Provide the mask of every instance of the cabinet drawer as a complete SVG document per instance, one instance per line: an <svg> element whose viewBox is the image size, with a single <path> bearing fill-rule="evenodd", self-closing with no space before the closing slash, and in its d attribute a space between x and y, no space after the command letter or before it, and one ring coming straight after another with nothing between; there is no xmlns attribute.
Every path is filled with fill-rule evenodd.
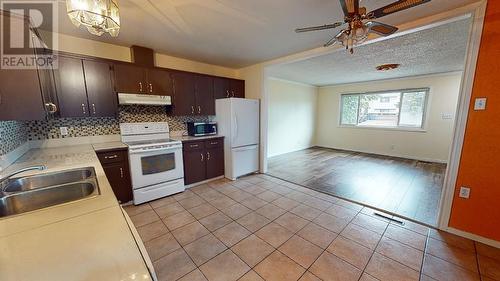
<svg viewBox="0 0 500 281"><path fill-rule="evenodd" d="M205 141L205 147L208 148L222 147L224 143L224 139L222 138L213 138L215 139L210 139Z"/></svg>
<svg viewBox="0 0 500 281"><path fill-rule="evenodd" d="M101 152L97 154L99 159L102 164L106 164L122 162L127 161L127 152L125 151L111 151L107 152Z"/></svg>
<svg viewBox="0 0 500 281"><path fill-rule="evenodd" d="M193 142L184 142L183 145L183 150L186 151L190 151L195 150L204 149L204 142L202 141L197 141Z"/></svg>

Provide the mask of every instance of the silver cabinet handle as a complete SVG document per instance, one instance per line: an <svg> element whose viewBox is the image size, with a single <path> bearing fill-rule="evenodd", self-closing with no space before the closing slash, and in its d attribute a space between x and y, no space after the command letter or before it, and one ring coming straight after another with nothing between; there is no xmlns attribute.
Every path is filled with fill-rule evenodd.
<svg viewBox="0 0 500 281"><path fill-rule="evenodd" d="M107 159L114 159L118 157L118 155L114 154L116 155L106 156L103 158Z"/></svg>
<svg viewBox="0 0 500 281"><path fill-rule="evenodd" d="M235 94L233 90L230 92L232 93L232 97L235 97Z"/></svg>
<svg viewBox="0 0 500 281"><path fill-rule="evenodd" d="M207 160L210 160L210 152L207 152Z"/></svg>
<svg viewBox="0 0 500 281"><path fill-rule="evenodd" d="M120 167L120 177L123 178L124 177L123 168Z"/></svg>
<svg viewBox="0 0 500 281"><path fill-rule="evenodd" d="M96 110L94 102L92 105L93 114L96 115Z"/></svg>
<svg viewBox="0 0 500 281"><path fill-rule="evenodd" d="M86 114L85 104L82 103L82 110L83 114Z"/></svg>
<svg viewBox="0 0 500 281"><path fill-rule="evenodd" d="M201 158L201 162L205 161L204 160L204 156L203 153L200 153Z"/></svg>
<svg viewBox="0 0 500 281"><path fill-rule="evenodd" d="M196 145L190 145L191 148L198 147L198 144L194 144Z"/></svg>
<svg viewBox="0 0 500 281"><path fill-rule="evenodd" d="M220 142L212 142L209 144L214 145L215 145L219 143Z"/></svg>
<svg viewBox="0 0 500 281"><path fill-rule="evenodd" d="M198 114L202 113L201 112L201 106L198 106Z"/></svg>
<svg viewBox="0 0 500 281"><path fill-rule="evenodd" d="M229 90L226 90L226 97L229 98L230 96Z"/></svg>
<svg viewBox="0 0 500 281"><path fill-rule="evenodd" d="M152 83L149 84L150 88L150 93L154 92L153 91L153 87Z"/></svg>
<svg viewBox="0 0 500 281"><path fill-rule="evenodd" d="M194 111L194 106L191 106L192 112L193 115L194 113L195 109Z"/></svg>
<svg viewBox="0 0 500 281"><path fill-rule="evenodd" d="M142 82L139 82L140 92L144 91L143 90Z"/></svg>
<svg viewBox="0 0 500 281"><path fill-rule="evenodd" d="M50 102L48 103L46 103L45 106L48 112L52 114L57 112L57 107L54 103Z"/></svg>

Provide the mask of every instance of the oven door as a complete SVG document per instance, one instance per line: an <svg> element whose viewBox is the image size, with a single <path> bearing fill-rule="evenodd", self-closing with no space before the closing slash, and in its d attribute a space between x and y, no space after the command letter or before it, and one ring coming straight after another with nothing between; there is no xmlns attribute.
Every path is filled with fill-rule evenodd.
<svg viewBox="0 0 500 281"><path fill-rule="evenodd" d="M148 150L134 149L129 149L129 156L131 171L132 185L134 189L183 178L183 170L182 145L168 148L157 148Z"/></svg>

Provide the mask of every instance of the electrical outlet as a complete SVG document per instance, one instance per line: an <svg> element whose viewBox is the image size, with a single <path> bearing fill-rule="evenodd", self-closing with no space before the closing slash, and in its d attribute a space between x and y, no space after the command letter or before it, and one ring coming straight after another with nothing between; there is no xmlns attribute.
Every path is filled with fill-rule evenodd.
<svg viewBox="0 0 500 281"><path fill-rule="evenodd" d="M64 136L68 135L68 127L60 127L60 133L63 137Z"/></svg>
<svg viewBox="0 0 500 281"><path fill-rule="evenodd" d="M470 188L466 187L460 187L460 191L459 196L461 198L468 199L470 196Z"/></svg>
<svg viewBox="0 0 500 281"><path fill-rule="evenodd" d="M395 145L390 145L390 150L395 150Z"/></svg>
<svg viewBox="0 0 500 281"><path fill-rule="evenodd" d="M474 110L485 110L486 108L487 98L476 98L475 101L474 106Z"/></svg>

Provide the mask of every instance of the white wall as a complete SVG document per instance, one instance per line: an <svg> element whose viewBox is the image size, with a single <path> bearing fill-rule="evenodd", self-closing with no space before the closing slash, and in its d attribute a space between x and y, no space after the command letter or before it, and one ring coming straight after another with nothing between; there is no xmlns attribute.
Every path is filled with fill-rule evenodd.
<svg viewBox="0 0 500 281"><path fill-rule="evenodd" d="M269 79L268 84L270 97L269 98L268 151L268 157L274 156L307 148L314 146L316 119L317 101L318 93L317 87L313 86L274 79Z"/></svg>
<svg viewBox="0 0 500 281"><path fill-rule="evenodd" d="M396 156L427 161L447 162L453 133L454 122L461 81L461 73L450 73L438 75L422 77L332 86L323 87L319 88L316 144L319 146ZM344 93L351 93L412 88L422 88L425 87L430 88L424 132L399 131L387 129L359 128L339 127L340 95ZM443 119L441 114L453 114L451 119Z"/></svg>

